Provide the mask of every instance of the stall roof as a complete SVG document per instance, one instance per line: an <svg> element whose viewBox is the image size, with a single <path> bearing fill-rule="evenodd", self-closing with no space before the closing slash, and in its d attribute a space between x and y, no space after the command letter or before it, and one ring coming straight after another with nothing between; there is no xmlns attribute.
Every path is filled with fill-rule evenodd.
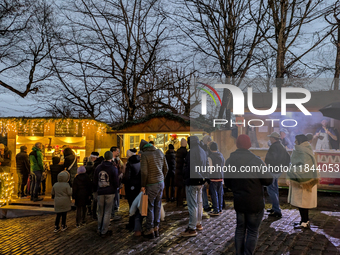
<svg viewBox="0 0 340 255"><path fill-rule="evenodd" d="M189 121L191 121L190 117L185 116L162 111L148 115L143 118L131 121L126 122L120 125L112 127L113 131L108 133L148 133L171 132L185 132L200 131L204 131L204 126L191 123L191 126Z"/></svg>
<svg viewBox="0 0 340 255"><path fill-rule="evenodd" d="M329 104L340 100L340 91L336 91L332 90L333 91L311 91L311 98L308 102L303 104L309 111L314 111L316 112L323 107ZM272 93L253 93L253 102L255 109L269 109L272 105ZM303 98L304 96L301 94L288 93L287 96L288 98L293 99ZM299 111L299 109L294 105L287 105L287 111ZM281 96L279 93L278 98L278 104L277 111L280 111L281 105ZM245 96L245 107L246 111L249 111L247 104L247 96ZM247 95L247 93L244 94Z"/></svg>

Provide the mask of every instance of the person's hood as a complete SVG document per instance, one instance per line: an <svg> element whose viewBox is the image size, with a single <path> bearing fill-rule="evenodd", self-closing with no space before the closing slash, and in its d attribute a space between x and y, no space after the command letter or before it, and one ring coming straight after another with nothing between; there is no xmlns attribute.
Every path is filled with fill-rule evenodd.
<svg viewBox="0 0 340 255"><path fill-rule="evenodd" d="M42 151L40 149L34 146L32 149L32 150L37 152L38 151ZM5 147L5 151L6 149L8 147Z"/></svg>
<svg viewBox="0 0 340 255"><path fill-rule="evenodd" d="M148 148L149 148L153 147L154 149L154 146L146 141L142 139L140 143L140 150L144 151Z"/></svg>
<svg viewBox="0 0 340 255"><path fill-rule="evenodd" d="M73 159L73 161L75 156L72 154L68 154L70 155L64 155L64 158L67 159Z"/></svg>
<svg viewBox="0 0 340 255"><path fill-rule="evenodd" d="M139 149L142 151L143 151L143 147L148 144L150 144L148 142L143 139L142 139L140 143Z"/></svg>
<svg viewBox="0 0 340 255"><path fill-rule="evenodd" d="M190 146L191 148L195 147L199 145L199 138L196 136L191 136L190 139Z"/></svg>
<svg viewBox="0 0 340 255"><path fill-rule="evenodd" d="M313 150L309 142L307 141L304 142L299 145L295 145L295 150L300 153L306 153L313 157L314 157Z"/></svg>
<svg viewBox="0 0 340 255"><path fill-rule="evenodd" d="M63 171L59 173L57 177L59 183L60 182L68 182L69 178L69 173L67 171Z"/></svg>
<svg viewBox="0 0 340 255"><path fill-rule="evenodd" d="M132 164L139 163L140 161L140 156L138 155L131 155L133 156L129 157L128 162L130 162Z"/></svg>

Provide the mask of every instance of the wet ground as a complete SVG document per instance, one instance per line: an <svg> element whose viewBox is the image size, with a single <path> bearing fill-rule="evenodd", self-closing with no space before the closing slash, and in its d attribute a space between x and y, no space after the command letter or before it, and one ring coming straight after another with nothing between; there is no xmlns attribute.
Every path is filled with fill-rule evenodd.
<svg viewBox="0 0 340 255"><path fill-rule="evenodd" d="M205 217L202 224L204 228L196 237L182 238L179 234L187 228L189 214L186 209L175 207L175 203L169 203L164 206L166 213L165 221L161 222L160 237L152 240L148 240L141 237L137 238L133 237L133 233L126 230L125 225L128 219L127 206L126 200L122 199L119 214L123 218L119 221L112 222L113 235L109 237L99 237L96 233L97 222L88 217L86 225L77 229L75 225L75 211L69 212L67 220L68 228L65 232L53 233L55 215L48 215L27 217L12 219L0 219L0 254L142 254L234 254L235 213L232 207L232 198L227 196L227 207L219 217ZM298 210L285 203L286 197L286 191L280 191L283 218L276 220L269 219L265 214L260 231L256 254L340 254L340 210L338 209L339 195L319 194L318 202L321 206L310 212L311 228L306 230L294 229L293 223L300 220ZM265 206L269 208L269 203Z"/></svg>

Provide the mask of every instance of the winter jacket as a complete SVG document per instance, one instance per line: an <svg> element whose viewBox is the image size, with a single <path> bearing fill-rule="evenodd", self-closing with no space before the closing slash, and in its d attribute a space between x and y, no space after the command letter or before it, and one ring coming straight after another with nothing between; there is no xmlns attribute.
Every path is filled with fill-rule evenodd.
<svg viewBox="0 0 340 255"><path fill-rule="evenodd" d="M87 161L85 166L86 170L86 174L87 174L91 181L91 182L93 181L93 177L95 169L94 166L94 162L90 161Z"/></svg>
<svg viewBox="0 0 340 255"><path fill-rule="evenodd" d="M165 155L168 166L168 171L167 175L173 175L175 174L176 162L176 154L174 150L175 149L171 149L167 150Z"/></svg>
<svg viewBox="0 0 340 255"><path fill-rule="evenodd" d="M1 157L1 164L0 166L3 167L11 167L11 163L12 155L11 149L10 151L6 145L4 149L4 153Z"/></svg>
<svg viewBox="0 0 340 255"><path fill-rule="evenodd" d="M143 152L141 156L141 183L142 187L149 185L158 183L163 182L166 175L168 171L168 167L165 156L161 151L142 139L140 146Z"/></svg>
<svg viewBox="0 0 340 255"><path fill-rule="evenodd" d="M289 166L290 162L290 156L283 145L280 141L279 141L272 143L266 155L265 160L266 165L269 166L269 165L274 167L276 166L280 167L281 165L284 166ZM274 175L278 178L279 177L281 173L276 173L272 175Z"/></svg>
<svg viewBox="0 0 340 255"><path fill-rule="evenodd" d="M210 174L211 178L209 178L213 181L215 179L223 179L223 173L222 169L224 165L225 161L225 160L221 152L217 151L215 152L211 152L209 156L209 158L211 161L211 166L214 166L216 171ZM217 166L221 167L221 171L220 172L217 168Z"/></svg>
<svg viewBox="0 0 340 255"><path fill-rule="evenodd" d="M188 152L186 148L187 147L180 147L176 152L176 161L175 180L175 186L179 187L183 187L184 185L183 171L184 163L186 156Z"/></svg>
<svg viewBox="0 0 340 255"><path fill-rule="evenodd" d="M313 151L309 143L310 142L304 142L299 145L296 145L292 154L291 161L292 165L289 172L288 172L286 177L290 179L290 183L288 197L288 203L294 206L301 208L305 208L309 209L317 207L317 192L318 176L318 172L312 170L312 167L317 168L317 163L314 157ZM304 165L308 165L310 171L304 171L306 166Z"/></svg>
<svg viewBox="0 0 340 255"><path fill-rule="evenodd" d="M56 213L67 212L71 210L71 202L72 190L68 182L69 180L69 176L68 172L64 171L58 174L58 182L53 185L51 194L54 199L54 209Z"/></svg>
<svg viewBox="0 0 340 255"><path fill-rule="evenodd" d="M77 173L77 161L76 157L73 152L70 148L66 148L64 151L64 163L63 167L70 173L70 180L71 184L72 184L75 177ZM73 166L70 168L71 164Z"/></svg>
<svg viewBox="0 0 340 255"><path fill-rule="evenodd" d="M202 169L207 169L208 165L208 160L206 152L199 146L199 140L197 136L191 136L190 139L190 150L187 154L184 165L183 170L183 175L185 183L185 185L189 186L194 185L203 185L205 181L206 177L206 173L203 172ZM202 170L201 171L196 171L196 166L200 168Z"/></svg>
<svg viewBox="0 0 340 255"><path fill-rule="evenodd" d="M27 152L22 151L16 155L16 163L17 171L24 175L28 175L30 172L30 166L29 157L27 153Z"/></svg>
<svg viewBox="0 0 340 255"><path fill-rule="evenodd" d="M33 146L32 151L29 155L30 164L30 168L31 172L40 171L44 171L43 160L43 155L41 151L41 150L36 147L34 147Z"/></svg>
<svg viewBox="0 0 340 255"><path fill-rule="evenodd" d="M129 158L126 165L126 166L124 178L125 189L131 189L131 187L135 187L133 188L139 190L141 189L141 171L140 156L138 155L134 155L130 157Z"/></svg>
<svg viewBox="0 0 340 255"><path fill-rule="evenodd" d="M97 192L99 196L100 195L106 195L115 194L119 186L118 173L117 167L113 166L113 165L111 161L103 161L96 169L94 175L93 182L94 192Z"/></svg>
<svg viewBox="0 0 340 255"><path fill-rule="evenodd" d="M231 188L234 195L234 205L235 211L242 213L258 213L263 210L265 205L264 198L264 191L263 186L267 186L272 184L273 179L271 175L267 172L254 172L240 173L241 167L252 166L265 166L264 162L258 157L248 150L244 149L237 149L235 152L231 153L230 158L226 159L225 166L228 167L229 165L237 168L235 174L229 172L224 174L225 179L225 183L227 183L227 186Z"/></svg>
<svg viewBox="0 0 340 255"><path fill-rule="evenodd" d="M316 171L311 170L311 169L315 169L317 168L317 164L310 143L306 141L307 142L304 142L299 145L295 145L295 147L292 153L291 160L291 167L288 173L287 172L287 177L292 180L300 183L304 183L312 181L318 178L318 172ZM309 171L305 171L306 165L310 166L308 167Z"/></svg>
<svg viewBox="0 0 340 255"><path fill-rule="evenodd" d="M72 188L72 198L75 199L75 205L77 206L81 206L90 205L90 197L92 193L92 185L91 181L89 177L86 173L82 173L84 174L79 174L75 177Z"/></svg>

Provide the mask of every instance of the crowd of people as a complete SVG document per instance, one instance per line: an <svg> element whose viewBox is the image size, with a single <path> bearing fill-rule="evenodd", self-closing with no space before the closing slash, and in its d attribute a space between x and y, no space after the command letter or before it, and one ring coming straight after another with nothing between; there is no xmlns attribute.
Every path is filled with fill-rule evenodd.
<svg viewBox="0 0 340 255"><path fill-rule="evenodd" d="M76 213L76 228L86 224L86 216L91 215L98 223L97 233L102 237L111 235L110 222L121 218L115 214L119 208L120 190L124 184L126 197L130 208L130 217L126 228L134 232L134 236L143 236L151 239L160 235L161 231L160 225L163 191L165 192L167 202L176 201L178 207L187 206L189 213L188 227L181 235L185 237L195 236L204 229L202 222L203 211L208 211L212 217L219 217L225 207L224 192L229 188L233 193L236 216L235 246L237 254L252 254L255 250L259 229L264 213L264 188L265 186L273 207L268 210L268 216L278 218L282 217L279 201L278 179L282 173L251 172L243 176L221 171L210 177L209 173L197 173L196 166L232 166L238 174L242 166L286 166L291 169L287 174L287 182L289 186L288 202L300 209L301 221L294 225L299 228L309 228L308 210L317 206L317 190L318 176L316 171L291 171L297 167L309 165L310 170L317 165L308 137L304 135L297 135L291 157L282 143L282 135L275 132L269 135L270 145L264 162L250 151L251 141L248 135L239 135L236 141L237 149L225 160L217 145L209 136L204 136L201 142L196 135L180 140L180 147L176 150L170 143L165 154L148 141L140 140L139 151L135 149L128 150L126 164L119 158L120 152L118 147L112 147L101 156L96 152L85 158L83 166L77 167L77 158L69 147L63 150L64 163L60 165L60 157L54 156L50 168L53 186L51 195L54 199L56 216L54 232L65 231L67 227L67 212L71 210L72 202L71 198L75 199ZM42 182L44 169L43 161L42 144L36 143L29 155L25 146L20 147L21 152L16 155L16 159L19 179L18 196L25 196L28 176L31 176L30 194L32 201L41 201ZM148 194L148 207L144 231L142 231L144 218L134 204L141 194ZM209 206L207 190L209 191L213 206ZM0 145L0 150L5 148Z"/></svg>

